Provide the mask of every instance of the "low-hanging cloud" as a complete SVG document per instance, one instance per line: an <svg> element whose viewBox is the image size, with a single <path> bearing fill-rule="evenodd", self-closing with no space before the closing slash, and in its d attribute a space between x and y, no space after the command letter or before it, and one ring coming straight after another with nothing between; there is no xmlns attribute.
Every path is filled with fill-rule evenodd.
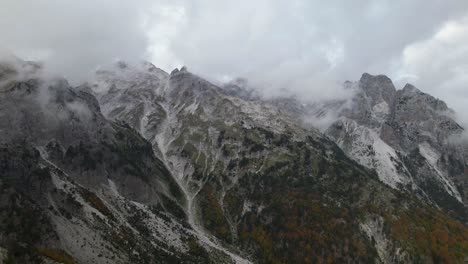
<svg viewBox="0 0 468 264"><path fill-rule="evenodd" d="M286 90L294 92L304 99L317 100L348 96L342 92L341 85L344 80L356 80L364 71L376 74L386 74L397 81L398 86L404 86L405 76L414 75L420 79L427 78L428 82L420 83L421 89L429 92L440 91L434 94L446 100L451 105L455 98L444 96L442 90L456 91L453 75L448 72L459 66L461 60L449 66L449 70L437 75L420 71L412 71L413 67L426 68L427 62L408 62L405 55L415 45L435 37L446 24L461 20L467 14L468 2L455 0L445 1L383 1L371 0L347 1L306 1L302 0L284 1L264 1L260 0L220 1L211 0L189 1L180 0L163 3L164 8L154 11L153 20L171 21L166 27L156 23L152 37L156 45L151 52L154 63L168 69L185 63L192 70L209 78L221 80L241 76L249 79L251 84L261 88L269 94L280 94ZM456 45L466 47L468 42L458 38ZM459 112L464 110L462 104L453 103ZM446 83L452 88L446 88L442 83ZM433 58L430 53L424 55L429 58ZM436 59L443 61L443 56Z"/></svg>
<svg viewBox="0 0 468 264"><path fill-rule="evenodd" d="M39 60L45 63L49 71L65 76L73 82L80 82L86 79L99 65L110 63L116 59L137 60L145 58L147 49L149 44L144 27L143 12L148 7L148 1L143 0L138 2L126 0L83 0L79 1L63 0L25 0L15 1L5 0L0 5L0 49L7 50L26 60Z"/></svg>
<svg viewBox="0 0 468 264"><path fill-rule="evenodd" d="M147 59L167 71L186 64L191 71L213 80L227 80L238 77L249 78L249 83L270 96L293 92L301 99L312 101L347 98L340 85L346 80L356 80L364 72L389 75L400 87L409 80L419 88L444 100L458 112L468 113L466 84L468 53L467 24L468 2L456 0L440 1L406 0L388 1L384 0L330 1L306 0L249 0L229 1L207 0L157 0L153 1L107 0L23 0L3 2L0 6L0 30L2 34L0 45L27 59L43 59L50 69L78 81L82 80L99 65L110 63L116 59L131 60Z"/></svg>

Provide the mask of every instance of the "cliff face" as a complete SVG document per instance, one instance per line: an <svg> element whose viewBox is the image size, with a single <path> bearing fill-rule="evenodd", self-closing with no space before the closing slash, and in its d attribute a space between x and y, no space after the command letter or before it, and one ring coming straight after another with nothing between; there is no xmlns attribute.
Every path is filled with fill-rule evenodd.
<svg viewBox="0 0 468 264"><path fill-rule="evenodd" d="M355 85L357 93L350 106L340 112L340 120L334 123L326 132L349 156L368 168L376 170L381 180L392 187L417 194L420 198L443 208L464 221L467 220L466 188L468 179L465 174L466 162L466 154L463 145L455 144L455 139L463 133L463 128L453 120L454 113L444 102L422 92L413 86L408 84L401 90L395 90L390 80L384 76L372 76L366 73Z"/></svg>

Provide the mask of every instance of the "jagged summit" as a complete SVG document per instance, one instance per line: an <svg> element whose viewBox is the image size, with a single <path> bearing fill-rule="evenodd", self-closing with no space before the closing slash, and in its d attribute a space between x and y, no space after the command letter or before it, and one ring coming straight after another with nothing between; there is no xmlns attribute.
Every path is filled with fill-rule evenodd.
<svg viewBox="0 0 468 264"><path fill-rule="evenodd" d="M359 81L359 85L364 92L372 99L372 104L374 105L382 102L383 101L388 104L392 104L396 91L396 89L391 79L384 75L378 75L374 76L367 73L364 73Z"/></svg>
<svg viewBox="0 0 468 264"><path fill-rule="evenodd" d="M453 110L449 109L446 103L428 94L424 93L409 83L402 90L396 90L391 80L383 75L374 76L364 73L360 79L356 95L352 99L352 103L338 114L341 119L331 125L327 133L351 157L368 168L375 169L379 175L380 179L394 188L403 189L417 193L423 198L455 212L464 219L468 219L466 187L468 182L465 166L465 156L463 148L458 148L447 143L452 136L462 133L463 129L453 118Z"/></svg>
<svg viewBox="0 0 468 264"><path fill-rule="evenodd" d="M409 107L413 107L417 106L421 107L425 107L437 112L436 114L440 114L444 113L449 114L455 112L449 108L445 102L428 94L423 92L414 86L410 84L406 84L403 89L398 91L400 100L400 104L404 104Z"/></svg>
<svg viewBox="0 0 468 264"><path fill-rule="evenodd" d="M404 87L402 89L403 92L406 93L417 92L415 93L420 93L422 92L413 85L409 83L406 83Z"/></svg>
<svg viewBox="0 0 468 264"><path fill-rule="evenodd" d="M180 68L174 68L176 69L172 70L170 74L171 76L183 73L189 73L187 66L183 66L179 69Z"/></svg>
<svg viewBox="0 0 468 264"><path fill-rule="evenodd" d="M177 68L175 68L175 69L171 71L170 75L174 75L178 73L179 73L179 69Z"/></svg>
<svg viewBox="0 0 468 264"><path fill-rule="evenodd" d="M391 83L392 81L388 76L381 74L376 75L372 75L366 72L364 72L361 76L360 81L363 82L372 81L376 81L384 83Z"/></svg>

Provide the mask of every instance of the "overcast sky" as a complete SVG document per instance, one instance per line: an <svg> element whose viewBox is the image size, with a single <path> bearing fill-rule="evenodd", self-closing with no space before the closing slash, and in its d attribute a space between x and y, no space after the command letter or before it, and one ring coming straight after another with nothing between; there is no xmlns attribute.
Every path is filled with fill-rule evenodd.
<svg viewBox="0 0 468 264"><path fill-rule="evenodd" d="M273 94L289 89L308 99L333 97L338 95L337 85L346 80L358 80L363 72L389 75L400 89L408 81L422 90L442 99L464 116L464 122L468 123L468 71L468 0L383 0L325 1L303 0L239 0L235 1L207 0L137 0L0 0L0 46L2 50L8 50L25 59L45 60L49 68L78 82L85 79L96 67L120 59L133 61L145 59L168 71L185 64L192 71L213 80L224 80L239 76L246 77L255 85Z"/></svg>

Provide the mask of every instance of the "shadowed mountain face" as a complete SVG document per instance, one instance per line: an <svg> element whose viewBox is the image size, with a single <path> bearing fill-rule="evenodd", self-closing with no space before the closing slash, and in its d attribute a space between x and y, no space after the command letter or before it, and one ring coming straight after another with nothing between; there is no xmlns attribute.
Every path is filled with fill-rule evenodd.
<svg viewBox="0 0 468 264"><path fill-rule="evenodd" d="M299 116L307 107L295 107L293 99L266 101L246 95L236 96L237 88L222 89L183 69L168 74L148 63L134 66L121 63L112 70L98 72L95 83L73 89L64 81L47 82L39 78L16 80L10 77L2 83L0 98L0 158L1 170L0 257L22 263L49 260L66 263L312 263L329 261L333 263L412 262L417 263L462 262L468 251L468 231L465 225L420 199L410 191L402 192L384 184L379 171L375 172L358 163L345 146L314 129L305 128ZM381 118L399 120L380 102L385 102L390 110L400 98L388 79L374 80L367 75L370 101L362 111L368 111L372 118L363 118L355 124L374 129ZM359 109L342 114L358 121L361 113ZM379 116L372 117L374 107L384 109ZM374 91L381 81L385 83L385 91ZM36 229L22 228L36 220ZM405 140L401 133L395 137Z"/></svg>

